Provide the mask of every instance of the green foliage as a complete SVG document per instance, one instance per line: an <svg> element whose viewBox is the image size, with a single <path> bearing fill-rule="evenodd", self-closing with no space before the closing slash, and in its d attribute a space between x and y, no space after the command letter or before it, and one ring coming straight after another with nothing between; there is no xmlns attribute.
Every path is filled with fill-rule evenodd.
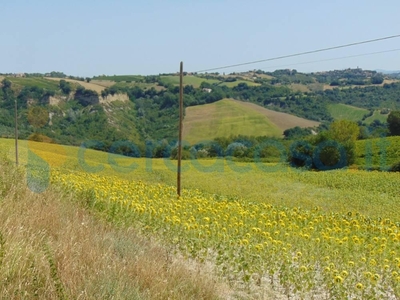
<svg viewBox="0 0 400 300"><path fill-rule="evenodd" d="M307 140L295 142L291 145L288 160L292 166L299 167L314 168L320 170L329 170L341 168L355 163L356 153L355 143L360 133L360 130L356 123L345 120L340 120L332 123L329 130L321 132L318 135Z"/></svg>
<svg viewBox="0 0 400 300"><path fill-rule="evenodd" d="M69 95L69 94L72 90L71 83L64 80L60 80L59 85L59 86L61 90L64 94Z"/></svg>
<svg viewBox="0 0 400 300"><path fill-rule="evenodd" d="M330 131L331 137L332 139L342 143L347 142L352 142L354 143L359 135L359 128L357 124L351 121L345 120L339 120L341 121L336 121L332 123L330 127Z"/></svg>
<svg viewBox="0 0 400 300"><path fill-rule="evenodd" d="M400 162L398 162L394 164L390 167L389 171L394 172L400 172Z"/></svg>
<svg viewBox="0 0 400 300"><path fill-rule="evenodd" d="M374 84L382 84L384 81L384 79L382 75L376 75L371 78L371 83Z"/></svg>
<svg viewBox="0 0 400 300"><path fill-rule="evenodd" d="M285 137L285 139L289 139L291 140L295 139L299 139L310 135L312 133L310 128L302 128L298 126L291 128L284 131L283 133Z"/></svg>
<svg viewBox="0 0 400 300"><path fill-rule="evenodd" d="M321 100L325 102L325 103L334 104L340 103L350 105L361 108L369 109L392 108L400 107L398 95L400 91L400 83L392 83L388 84L384 84L383 87L379 86L371 86L339 89L337 88L330 90L315 92L316 95L321 97Z"/></svg>
<svg viewBox="0 0 400 300"><path fill-rule="evenodd" d="M400 135L400 111L392 111L389 115L387 119L388 125L389 123L389 128L391 135L395 136Z"/></svg>
<svg viewBox="0 0 400 300"><path fill-rule="evenodd" d="M97 104L99 103L99 96L97 92L92 90L86 89L84 87L80 86L79 85L75 93L74 98L76 100L83 106L85 107L85 106Z"/></svg>
<svg viewBox="0 0 400 300"><path fill-rule="evenodd" d="M355 163L359 166L363 168L370 169L377 169L385 171L389 169L391 165L393 165L398 162L398 158L400 157L400 136L394 136L392 137L383 137L363 140L356 143L356 159Z"/></svg>

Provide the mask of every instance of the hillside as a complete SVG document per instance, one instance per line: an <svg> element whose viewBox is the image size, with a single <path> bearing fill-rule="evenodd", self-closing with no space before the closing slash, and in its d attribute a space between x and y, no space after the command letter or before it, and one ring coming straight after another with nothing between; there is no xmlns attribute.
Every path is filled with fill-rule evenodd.
<svg viewBox="0 0 400 300"><path fill-rule="evenodd" d="M186 111L184 135L189 142L233 135L265 135L279 137L284 130L297 126L301 127L328 126L333 120L346 119L358 122L363 126L364 137L377 137L387 132L386 121L388 112L400 108L400 82L376 72L357 69L306 74L291 70L277 70L273 72L255 71L226 74L213 73L205 74L187 73L184 77L184 103ZM119 140L134 142L141 150L148 141L154 144L176 141L178 122L179 77L175 73L145 76L132 75L99 76L91 78L68 76L61 72L53 72L45 74L26 74L22 78L12 74L1 74L2 78L9 80L11 87L0 87L0 136L12 137L14 122L14 99L17 99L20 137L41 140L50 139L57 143L78 145L87 140L97 141L96 148L108 151L113 143ZM47 112L48 117L41 121L38 127L27 117L31 111ZM230 102L225 99L237 99Z"/></svg>
<svg viewBox="0 0 400 300"><path fill-rule="evenodd" d="M328 106L329 111L335 120L339 120L343 119L350 120L356 122L361 120L369 111L366 109L361 108L339 103L340 104L332 104Z"/></svg>
<svg viewBox="0 0 400 300"><path fill-rule="evenodd" d="M185 114L183 135L184 140L192 144L198 142L213 139L217 137L227 137L235 135L262 136L281 137L284 130L297 126L302 127L310 127L319 126L318 122L306 120L295 116L266 109L256 104L229 99L223 99L212 104L208 104L190 107L186 108Z"/></svg>
<svg viewBox="0 0 400 300"><path fill-rule="evenodd" d="M75 84L83 86L86 90L87 89L93 90L100 94L105 88L104 86L94 83L76 80L72 79L54 78L49 77L45 77L46 80L50 80L59 82L60 80L64 80Z"/></svg>

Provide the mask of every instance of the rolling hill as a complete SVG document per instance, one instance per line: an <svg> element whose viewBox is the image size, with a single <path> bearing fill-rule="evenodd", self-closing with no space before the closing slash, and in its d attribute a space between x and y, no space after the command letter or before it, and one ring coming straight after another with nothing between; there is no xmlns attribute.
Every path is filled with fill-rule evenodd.
<svg viewBox="0 0 400 300"><path fill-rule="evenodd" d="M95 91L100 94L105 88L104 86L98 84L85 82L86 81L81 81L72 79L62 78L54 78L48 77L44 79L48 80L57 81L64 80L68 82L74 83L82 86L86 89L92 90Z"/></svg>
<svg viewBox="0 0 400 300"><path fill-rule="evenodd" d="M349 105L343 104L339 103L341 104L334 104L328 105L328 109L332 116L335 120L339 120L343 119L350 120L356 122L362 119L364 115L370 112L366 109L361 108Z"/></svg>
<svg viewBox="0 0 400 300"><path fill-rule="evenodd" d="M218 137L226 137L232 135L263 136L281 137L284 130L297 126L302 127L310 127L319 126L318 122L303 119L295 116L266 109L253 103L243 102L231 99L224 99L214 103L190 107L186 108L186 115L184 121L184 129L183 134L184 140L191 144L202 141L209 140Z"/></svg>
<svg viewBox="0 0 400 300"><path fill-rule="evenodd" d="M330 113L335 120L340 120L344 119L349 120L356 122L360 121L364 121L365 124L371 124L374 120L378 120L385 124L389 113L382 114L380 109L373 111L373 114L366 118L364 116L368 114L370 110L349 105L338 103L340 104L334 104L328 105L328 109Z"/></svg>

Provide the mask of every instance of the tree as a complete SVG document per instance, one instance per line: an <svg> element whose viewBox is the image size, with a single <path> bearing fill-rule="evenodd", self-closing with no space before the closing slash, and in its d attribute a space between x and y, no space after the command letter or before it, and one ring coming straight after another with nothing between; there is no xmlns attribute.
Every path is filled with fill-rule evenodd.
<svg viewBox="0 0 400 300"><path fill-rule="evenodd" d="M88 84L91 80L91 78L87 77L86 76L86 81Z"/></svg>
<svg viewBox="0 0 400 300"><path fill-rule="evenodd" d="M400 135L400 111L392 111L389 115L387 121L389 126L390 134L394 136L396 136Z"/></svg>
<svg viewBox="0 0 400 300"><path fill-rule="evenodd" d="M5 92L5 91L10 89L12 84L11 81L5 78L6 79L3 79L1 83L2 85L3 92Z"/></svg>
<svg viewBox="0 0 400 300"><path fill-rule="evenodd" d="M28 121L35 129L40 128L46 125L48 121L49 117L49 115L48 111L44 108L36 106L29 109L27 117Z"/></svg>
<svg viewBox="0 0 400 300"><path fill-rule="evenodd" d="M352 142L354 143L357 139L360 134L360 129L356 123L348 120L338 120L340 121L336 121L331 124L330 129L331 138L336 141L340 143Z"/></svg>
<svg viewBox="0 0 400 300"><path fill-rule="evenodd" d="M384 78L380 75L376 75L371 78L371 83L374 84L382 84L384 82Z"/></svg>
<svg viewBox="0 0 400 300"><path fill-rule="evenodd" d="M353 164L355 160L355 143L357 139L360 135L360 128L355 122L347 120L340 120L332 123L330 127L329 134L332 140L338 143L343 147L346 154L346 164L349 165Z"/></svg>
<svg viewBox="0 0 400 300"><path fill-rule="evenodd" d="M59 84L60 88L61 89L63 93L68 95L71 91L71 87L70 83L64 80L60 80Z"/></svg>

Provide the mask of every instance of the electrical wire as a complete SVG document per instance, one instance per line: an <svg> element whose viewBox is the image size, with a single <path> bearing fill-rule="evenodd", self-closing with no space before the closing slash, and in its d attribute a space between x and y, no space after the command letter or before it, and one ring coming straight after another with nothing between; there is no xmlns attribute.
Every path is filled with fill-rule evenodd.
<svg viewBox="0 0 400 300"><path fill-rule="evenodd" d="M400 47L396 49L386 50L382 51L367 53L355 55L347 56L340 57L327 59L317 60L305 62L291 64L279 65L263 67L263 69L278 68L293 66L300 65L316 63L330 61L339 60L343 59L360 57L364 56L380 54L385 53L400 51Z"/></svg>
<svg viewBox="0 0 400 300"><path fill-rule="evenodd" d="M347 44L336 46L320 49L309 51L292 54L265 59L254 61L242 63L235 64L224 66L207 69L197 71L194 73L200 73L218 70L224 69L241 66L253 64L270 61L293 57L306 55L315 53L328 51L343 48L359 45L363 44L376 42L400 37L400 34L396 34L398 35L394 35L380 38L357 42Z"/></svg>

